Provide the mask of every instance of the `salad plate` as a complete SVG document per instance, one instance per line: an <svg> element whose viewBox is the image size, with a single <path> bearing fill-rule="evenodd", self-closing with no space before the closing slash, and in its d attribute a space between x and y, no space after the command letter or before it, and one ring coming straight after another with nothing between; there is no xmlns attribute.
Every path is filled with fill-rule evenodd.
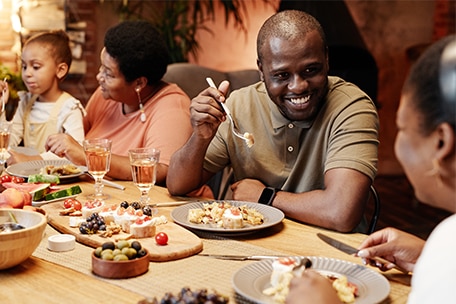
<svg viewBox="0 0 456 304"><path fill-rule="evenodd" d="M20 163L14 164L6 168L6 171L9 175L27 178L30 176L28 175L40 174L41 169L47 166L62 166L72 164L70 161L63 159L59 159L57 160L39 160ZM79 168L80 172L74 174L64 175L58 175L61 181L72 179L81 176L87 172L87 168L84 166L76 166Z"/></svg>

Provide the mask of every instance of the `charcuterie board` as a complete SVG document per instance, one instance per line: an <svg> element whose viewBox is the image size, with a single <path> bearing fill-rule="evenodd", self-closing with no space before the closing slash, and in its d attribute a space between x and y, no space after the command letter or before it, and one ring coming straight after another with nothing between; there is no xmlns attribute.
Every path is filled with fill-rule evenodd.
<svg viewBox="0 0 456 304"><path fill-rule="evenodd" d="M149 238L144 238L138 239L144 248L150 252L150 261L161 262L175 260L187 257L199 253L203 248L203 244L200 238L190 231L172 222L168 219L168 223L156 226L156 233L163 231L169 236L168 245L158 245L153 237ZM124 239L130 235L122 232L109 238L102 237L96 234L90 235L80 233L78 228L72 228L69 224L69 216L63 216L58 213L63 209L62 201L44 205L40 207L46 211L48 218L48 223L57 230L62 233L75 235L77 241L88 246L95 248L108 241L115 241L120 239Z"/></svg>

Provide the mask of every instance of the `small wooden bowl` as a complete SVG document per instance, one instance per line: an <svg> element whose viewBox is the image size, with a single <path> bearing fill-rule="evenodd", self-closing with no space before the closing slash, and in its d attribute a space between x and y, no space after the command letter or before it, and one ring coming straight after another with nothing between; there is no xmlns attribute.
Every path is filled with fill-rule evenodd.
<svg viewBox="0 0 456 304"><path fill-rule="evenodd" d="M143 274L147 272L149 267L149 253L148 250L145 256L131 260L125 261L120 261L104 260L95 256L95 252L92 253L92 269L93 273L101 277L113 279L121 279L135 277Z"/></svg>

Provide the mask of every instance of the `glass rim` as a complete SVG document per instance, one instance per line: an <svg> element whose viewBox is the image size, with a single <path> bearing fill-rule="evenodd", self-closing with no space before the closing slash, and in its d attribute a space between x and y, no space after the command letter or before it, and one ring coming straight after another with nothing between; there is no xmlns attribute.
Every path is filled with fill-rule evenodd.
<svg viewBox="0 0 456 304"><path fill-rule="evenodd" d="M84 139L83 142L91 143L94 142L111 142L112 144L112 140L107 138L91 138L89 139Z"/></svg>
<svg viewBox="0 0 456 304"><path fill-rule="evenodd" d="M160 153L161 151L159 149L150 147L145 147L141 148L133 148L128 150L128 153L149 153L151 152L155 154L156 153Z"/></svg>

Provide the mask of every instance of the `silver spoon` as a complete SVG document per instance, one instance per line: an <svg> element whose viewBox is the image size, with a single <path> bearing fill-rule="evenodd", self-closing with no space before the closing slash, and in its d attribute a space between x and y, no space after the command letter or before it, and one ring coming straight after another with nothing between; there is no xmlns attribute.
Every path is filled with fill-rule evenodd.
<svg viewBox="0 0 456 304"><path fill-rule="evenodd" d="M0 224L0 233L5 232L9 232L18 230L25 229L25 227L19 224L11 222L5 222L7 223Z"/></svg>

